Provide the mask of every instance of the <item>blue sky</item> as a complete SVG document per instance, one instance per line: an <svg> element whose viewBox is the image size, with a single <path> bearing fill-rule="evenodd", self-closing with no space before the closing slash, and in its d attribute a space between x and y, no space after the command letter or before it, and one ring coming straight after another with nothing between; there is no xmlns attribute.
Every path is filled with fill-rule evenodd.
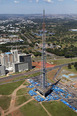
<svg viewBox="0 0 77 116"><path fill-rule="evenodd" d="M42 13L43 9L47 10L46 11L46 14L70 14L74 13L72 14L77 14L77 0L0 0L0 14L35 14Z"/></svg>

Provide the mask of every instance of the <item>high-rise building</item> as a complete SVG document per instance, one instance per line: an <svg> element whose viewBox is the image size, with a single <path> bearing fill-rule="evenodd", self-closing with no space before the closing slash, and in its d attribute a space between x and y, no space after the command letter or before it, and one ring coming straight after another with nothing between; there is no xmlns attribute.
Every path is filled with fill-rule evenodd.
<svg viewBox="0 0 77 116"><path fill-rule="evenodd" d="M21 54L23 53L18 53L18 52L17 48L16 50L11 50L11 52L1 53L0 55L0 59L1 65L6 67L6 70L14 72L20 72L25 70L29 70L32 69L32 65L31 56L30 54L23 54L25 53Z"/></svg>
<svg viewBox="0 0 77 116"><path fill-rule="evenodd" d="M18 62L18 50L17 49L15 50L11 50L11 52L13 55L13 61L14 63Z"/></svg>
<svg viewBox="0 0 77 116"><path fill-rule="evenodd" d="M5 66L1 66L0 64L0 76L1 76L5 75L6 71L5 70Z"/></svg>

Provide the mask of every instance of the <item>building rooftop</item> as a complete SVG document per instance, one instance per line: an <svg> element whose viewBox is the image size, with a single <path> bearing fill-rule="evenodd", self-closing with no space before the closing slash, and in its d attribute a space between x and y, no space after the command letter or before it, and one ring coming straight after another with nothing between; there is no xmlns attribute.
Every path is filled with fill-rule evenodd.
<svg viewBox="0 0 77 116"><path fill-rule="evenodd" d="M13 54L11 52L8 52L4 53L8 55L9 54Z"/></svg>

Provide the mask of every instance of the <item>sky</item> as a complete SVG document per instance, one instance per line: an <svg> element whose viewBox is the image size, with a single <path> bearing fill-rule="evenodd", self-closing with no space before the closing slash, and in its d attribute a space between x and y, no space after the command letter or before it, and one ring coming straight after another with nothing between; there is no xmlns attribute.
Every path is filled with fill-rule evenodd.
<svg viewBox="0 0 77 116"><path fill-rule="evenodd" d="M47 15L48 14L77 14L77 0L0 0L0 14L40 14L41 12L41 15L44 8L45 10Z"/></svg>

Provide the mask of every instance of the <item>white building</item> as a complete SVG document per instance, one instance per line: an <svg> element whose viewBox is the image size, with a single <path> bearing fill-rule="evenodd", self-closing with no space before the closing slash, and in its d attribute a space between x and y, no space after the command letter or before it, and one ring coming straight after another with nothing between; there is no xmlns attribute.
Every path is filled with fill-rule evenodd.
<svg viewBox="0 0 77 116"><path fill-rule="evenodd" d="M0 59L1 65L6 67L6 71L7 69L10 73L10 71L16 72L20 72L25 70L29 70L33 68L32 67L31 55L27 54L20 54L22 53L19 54L17 49L15 50L11 50L11 52L1 53L0 55Z"/></svg>

